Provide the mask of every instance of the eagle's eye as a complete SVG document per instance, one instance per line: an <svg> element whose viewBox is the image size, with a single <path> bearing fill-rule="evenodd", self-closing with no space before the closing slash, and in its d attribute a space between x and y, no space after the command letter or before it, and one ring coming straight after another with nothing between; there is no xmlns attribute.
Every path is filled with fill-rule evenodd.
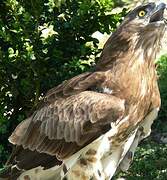
<svg viewBox="0 0 167 180"><path fill-rule="evenodd" d="M139 10L138 16L140 17L144 17L146 15L146 11L145 10L141 10L140 12Z"/></svg>

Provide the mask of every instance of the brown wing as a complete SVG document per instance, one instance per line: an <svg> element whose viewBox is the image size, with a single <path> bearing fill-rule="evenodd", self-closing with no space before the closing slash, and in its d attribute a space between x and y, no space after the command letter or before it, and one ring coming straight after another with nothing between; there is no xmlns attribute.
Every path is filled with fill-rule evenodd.
<svg viewBox="0 0 167 180"><path fill-rule="evenodd" d="M46 101L48 102L52 102L60 98L68 97L69 96L77 93L82 92L89 89L93 87L97 87L103 83L106 79L108 75L108 73L104 72L96 72L90 73L92 72L88 72L84 73L74 77L71 79L67 81L65 81L57 87L50 89L46 95ZM111 77L111 72L110 75Z"/></svg>
<svg viewBox="0 0 167 180"><path fill-rule="evenodd" d="M45 106L39 110L35 112L32 116L21 123L15 130L9 139L13 144L20 145L33 151L35 150L52 155L56 155L60 159L68 156L74 153L81 148L95 139L108 130L110 122L116 121L117 119L121 118L124 112L124 101L118 98L111 95L88 91L86 91L70 96L66 98L61 98Z"/></svg>

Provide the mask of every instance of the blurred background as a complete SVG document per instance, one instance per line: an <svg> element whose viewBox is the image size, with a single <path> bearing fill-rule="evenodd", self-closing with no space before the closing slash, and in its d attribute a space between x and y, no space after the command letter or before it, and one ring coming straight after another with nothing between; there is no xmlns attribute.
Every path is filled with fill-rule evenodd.
<svg viewBox="0 0 167 180"><path fill-rule="evenodd" d="M116 28L130 9L138 4L144 2L125 0L33 0L7 0L0 3L0 168L2 168L11 151L12 147L8 142L8 138L11 133L19 122L26 118L30 113L36 109L37 105L47 91L49 89L57 85L64 80L90 69L97 61L104 43L108 37ZM155 122L153 126L152 135L140 144L135 155L134 161L130 169L127 173L118 173L115 179L121 178L129 180L150 180L154 179L163 180L167 180L167 52L164 48L156 62L159 78L159 85L161 93L162 105L159 117ZM167 47L167 43L164 42L164 47Z"/></svg>

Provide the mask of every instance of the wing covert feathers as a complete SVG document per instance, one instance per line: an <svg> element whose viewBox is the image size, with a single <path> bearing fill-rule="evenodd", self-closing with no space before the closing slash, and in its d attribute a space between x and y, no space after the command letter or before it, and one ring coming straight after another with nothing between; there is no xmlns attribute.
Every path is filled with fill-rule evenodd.
<svg viewBox="0 0 167 180"><path fill-rule="evenodd" d="M72 154L91 141L95 139L108 130L108 126L111 122L115 122L123 116L124 112L124 101L118 98L111 95L88 91L83 92L67 97L63 99L59 99L48 105L48 104L39 110L35 112L32 116L21 123L15 130L12 134L9 139L10 142L16 145L22 145L25 149L36 150L43 153L47 153L51 155L56 155L59 159L63 158Z"/></svg>
<svg viewBox="0 0 167 180"><path fill-rule="evenodd" d="M67 97L84 91L93 87L96 87L101 84L106 80L106 73L104 72L95 72L93 73L88 72L84 73L74 77L71 79L67 81L64 81L63 83L56 87L48 91L45 98L47 102L52 102L56 100L57 99Z"/></svg>

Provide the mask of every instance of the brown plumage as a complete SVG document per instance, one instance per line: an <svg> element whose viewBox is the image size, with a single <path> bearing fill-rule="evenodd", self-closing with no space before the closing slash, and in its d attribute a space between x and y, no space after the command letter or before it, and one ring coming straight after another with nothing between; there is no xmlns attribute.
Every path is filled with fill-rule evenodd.
<svg viewBox="0 0 167 180"><path fill-rule="evenodd" d="M159 109L160 105L160 97L158 88L156 71L154 61L159 50L161 41L165 31L165 23L162 21L165 5L161 4L157 7L153 2L146 5L138 7L130 13L119 27L115 33L113 33L106 43L102 52L100 59L95 68L95 72L86 72L64 82L58 86L52 89L46 94L44 106L36 111L27 119L18 125L8 140L20 149L13 154L7 164L17 165L17 169L30 169L35 167L41 165L47 168L57 164L61 164L66 159L107 132L112 128L111 124L118 128L116 133L108 138L114 148L121 145L127 141L131 134L142 125L144 119L155 109ZM31 162L31 166L28 166L27 159L20 156L25 153ZM141 9L147 13L142 17L138 16ZM33 163L34 157L41 159L41 162ZM144 128L141 137L148 136ZM125 155L120 155L120 158L126 158L126 152ZM40 153L47 157L42 161L42 156ZM48 166L47 158L52 162ZM117 167L121 164L118 162Z"/></svg>

